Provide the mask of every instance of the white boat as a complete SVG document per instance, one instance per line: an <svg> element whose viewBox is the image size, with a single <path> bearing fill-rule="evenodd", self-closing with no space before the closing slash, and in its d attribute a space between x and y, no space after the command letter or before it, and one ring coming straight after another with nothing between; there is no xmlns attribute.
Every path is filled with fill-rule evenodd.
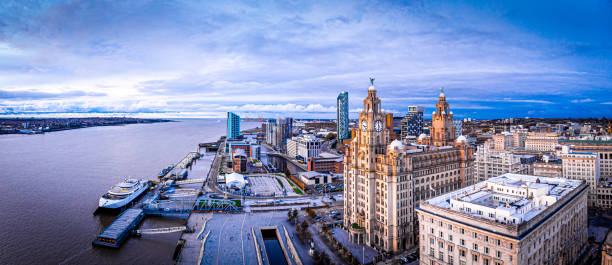
<svg viewBox="0 0 612 265"><path fill-rule="evenodd" d="M104 208L108 208L113 209L120 208L126 205L141 195L148 187L147 181L143 179L139 180L135 179L127 179L114 186L105 194L100 198L99 203L99 207Z"/></svg>

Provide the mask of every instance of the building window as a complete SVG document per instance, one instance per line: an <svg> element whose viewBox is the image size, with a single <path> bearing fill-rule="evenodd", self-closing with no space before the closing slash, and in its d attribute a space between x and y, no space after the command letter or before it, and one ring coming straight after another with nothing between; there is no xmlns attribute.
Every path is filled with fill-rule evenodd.
<svg viewBox="0 0 612 265"><path fill-rule="evenodd" d="M501 240L497 239L496 242L499 247L501 244Z"/></svg>
<svg viewBox="0 0 612 265"><path fill-rule="evenodd" d="M485 250L485 254L487 254L488 256L489 252L489 248L487 247L485 247L484 250Z"/></svg>
<svg viewBox="0 0 612 265"><path fill-rule="evenodd" d="M448 264L453 265L454 264L453 257L454 256L450 255L448 257Z"/></svg>
<svg viewBox="0 0 612 265"><path fill-rule="evenodd" d="M489 238L488 240L488 236L484 236L485 240L485 242L488 242Z"/></svg>
<svg viewBox="0 0 612 265"><path fill-rule="evenodd" d="M439 246L440 248L444 248L444 243L443 242L439 242Z"/></svg>
<svg viewBox="0 0 612 265"><path fill-rule="evenodd" d="M452 231L452 225L450 224L448 224L448 229Z"/></svg>
<svg viewBox="0 0 612 265"><path fill-rule="evenodd" d="M466 233L465 232L465 231L462 227L460 230L461 235L462 234Z"/></svg>
<svg viewBox="0 0 612 265"><path fill-rule="evenodd" d="M461 257L465 257L466 256L466 252L463 250L459 250L459 253Z"/></svg>
<svg viewBox="0 0 612 265"><path fill-rule="evenodd" d="M430 256L434 257L434 248L432 248L434 247L430 248Z"/></svg>
<svg viewBox="0 0 612 265"><path fill-rule="evenodd" d="M451 252L453 252L453 246L449 245L448 247L448 251Z"/></svg>
<svg viewBox="0 0 612 265"><path fill-rule="evenodd" d="M474 232L472 233L474 238L477 238L478 236L476 232Z"/></svg>
<svg viewBox="0 0 612 265"><path fill-rule="evenodd" d="M500 251L496 251L496 256L497 258L501 258L501 252Z"/></svg>
<svg viewBox="0 0 612 265"><path fill-rule="evenodd" d="M442 251L439 251L439 257L438 255L439 260L443 261L444 259L444 257L443 259L444 255Z"/></svg>
<svg viewBox="0 0 612 265"><path fill-rule="evenodd" d="M448 239L451 243L453 240L453 236L449 234Z"/></svg>
<svg viewBox="0 0 612 265"><path fill-rule="evenodd" d="M464 247L465 243L464 239L460 239L460 245L463 245Z"/></svg>
<svg viewBox="0 0 612 265"><path fill-rule="evenodd" d="M473 245L473 249L476 251L478 251L478 246L475 242Z"/></svg>
<svg viewBox="0 0 612 265"><path fill-rule="evenodd" d="M472 254L473 260L474 262L478 262L478 256L474 254Z"/></svg>
<svg viewBox="0 0 612 265"><path fill-rule="evenodd" d="M430 238L430 244L433 245L434 245L434 239L432 238Z"/></svg>
<svg viewBox="0 0 612 265"><path fill-rule="evenodd" d="M440 238L443 238L443 232L440 231L439 234Z"/></svg>
<svg viewBox="0 0 612 265"><path fill-rule="evenodd" d="M489 265L489 260L487 259L483 259L483 261L484 265Z"/></svg>

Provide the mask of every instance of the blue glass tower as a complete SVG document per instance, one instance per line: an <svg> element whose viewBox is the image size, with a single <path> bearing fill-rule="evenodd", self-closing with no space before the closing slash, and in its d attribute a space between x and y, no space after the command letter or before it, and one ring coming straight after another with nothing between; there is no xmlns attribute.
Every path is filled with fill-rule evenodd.
<svg viewBox="0 0 612 265"><path fill-rule="evenodd" d="M337 139L350 139L349 124L349 117L348 92L342 91L337 98Z"/></svg>
<svg viewBox="0 0 612 265"><path fill-rule="evenodd" d="M235 139L239 138L240 134L240 117L232 112L228 112L227 115L227 139Z"/></svg>

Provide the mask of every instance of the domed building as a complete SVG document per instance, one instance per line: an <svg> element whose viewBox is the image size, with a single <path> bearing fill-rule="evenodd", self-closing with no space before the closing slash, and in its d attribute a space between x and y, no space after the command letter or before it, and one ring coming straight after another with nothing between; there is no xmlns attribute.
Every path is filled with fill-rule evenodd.
<svg viewBox="0 0 612 265"><path fill-rule="evenodd" d="M355 243L369 245L381 251L392 253L398 253L418 245L418 223L414 208L423 200L462 188L471 183L472 148L467 141L454 141L454 129L446 127L442 132L450 131L453 135L443 134L443 138L436 138L438 146L430 144L433 137L421 134L418 139L426 144L415 144L393 139L393 119L391 114L382 112L381 103L372 80L362 110L359 115L358 129L355 130L355 136L345 150L344 167L344 199L344 225L349 233L349 240ZM443 127L449 124L445 122L450 116L450 126L452 126L452 114L446 115L450 112L442 92L440 98L444 100L437 112L441 113Z"/></svg>

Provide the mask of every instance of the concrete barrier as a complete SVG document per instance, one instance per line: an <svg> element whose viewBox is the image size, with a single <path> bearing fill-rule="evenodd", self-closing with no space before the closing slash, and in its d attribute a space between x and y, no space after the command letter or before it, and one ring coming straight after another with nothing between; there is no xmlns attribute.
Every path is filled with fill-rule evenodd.
<svg viewBox="0 0 612 265"><path fill-rule="evenodd" d="M256 253L258 261L258 265L264 265L261 254L261 252L256 235L253 228L251 228L252 232L253 239L255 246Z"/></svg>
<svg viewBox="0 0 612 265"><path fill-rule="evenodd" d="M290 251L291 255L292 255L296 265L303 265L303 264L295 248L287 230L285 226L283 225L284 232L288 247Z"/></svg>

